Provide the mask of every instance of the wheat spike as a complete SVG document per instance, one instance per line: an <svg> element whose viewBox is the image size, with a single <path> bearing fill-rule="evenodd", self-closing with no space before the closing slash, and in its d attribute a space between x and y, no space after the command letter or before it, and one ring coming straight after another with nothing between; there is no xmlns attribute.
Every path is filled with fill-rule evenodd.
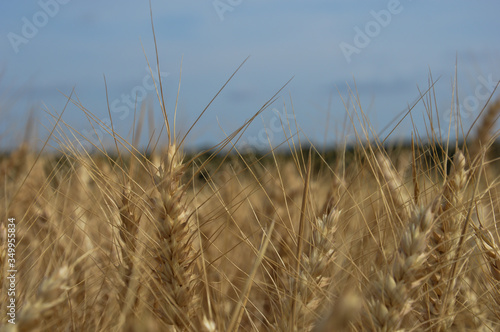
<svg viewBox="0 0 500 332"><path fill-rule="evenodd" d="M391 161L385 155L381 153L377 153L376 156L377 163L384 180L384 182L387 186L387 191L392 200L394 206L399 213L401 213L401 218L404 220L408 218L411 214L410 212L413 205L413 201L409 199L409 195L405 189L403 182L400 176L393 167ZM409 202L412 205L408 206Z"/></svg>
<svg viewBox="0 0 500 332"><path fill-rule="evenodd" d="M417 210L402 237L397 252L394 257L391 265L386 273L378 271L376 275L375 280L372 284L372 294L367 304L369 315L365 319L366 327L371 326L376 331L388 331L397 330L402 323L406 315L413 309L415 300L414 296L418 288L422 283L425 276L425 261L427 257L427 240L430 234L434 220L433 205L426 208Z"/></svg>
<svg viewBox="0 0 500 332"><path fill-rule="evenodd" d="M185 188L182 183L182 176L185 170L180 151L174 145L170 145L164 158L156 179L159 198L154 200L154 213L158 239L153 250L154 256L154 263L153 274L156 279L156 285L158 292L155 308L160 316L169 324L173 324L182 329L192 326L194 317L198 307L198 297L195 291L196 284L200 280L195 271L195 261L197 254L193 246L193 239L196 233L190 222L190 214L184 201Z"/></svg>
<svg viewBox="0 0 500 332"><path fill-rule="evenodd" d="M438 213L439 217L429 241L429 249L430 253L427 264L430 277L427 283L428 290L423 298L424 308L423 312L424 320L430 324L429 328L434 331L443 331L450 328L456 314L455 305L457 293L460 287L458 278L450 276L452 264L459 240L464 219L462 208L463 192L466 186L468 173L465 169L466 161L462 152L458 150L454 155L452 168L444 188ZM447 288L452 290L452 294L447 294Z"/></svg>
<svg viewBox="0 0 500 332"><path fill-rule="evenodd" d="M470 157L472 161L480 157L482 150L488 147L494 137L492 131L500 113L500 99L497 99L493 104L489 105L487 110L482 119L479 126L477 128L477 133L474 139L471 144L470 151Z"/></svg>

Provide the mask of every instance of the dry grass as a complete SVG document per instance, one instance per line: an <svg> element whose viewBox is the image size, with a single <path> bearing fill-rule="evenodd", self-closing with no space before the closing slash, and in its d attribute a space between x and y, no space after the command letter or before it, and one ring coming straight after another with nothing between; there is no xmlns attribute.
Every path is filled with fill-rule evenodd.
<svg viewBox="0 0 500 332"><path fill-rule="evenodd" d="M220 153L185 156L181 147L184 140L171 133L160 84L157 89L169 142L163 151L146 156L104 124L100 124L114 139L116 151L97 149L93 154L72 144L65 124L55 116L60 155L52 156L31 151L26 144L0 161L1 207L1 303L7 303L6 281L7 219L16 217L17 325L5 324L5 306L2 306L2 330L17 331L372 331L421 330L500 331L500 238L497 221L500 206L495 159L488 150L497 135L491 131L500 105L496 101L479 122L476 140L450 150L434 140L435 133L428 134L430 145L418 136L403 153L381 147L377 142L361 142L352 150L340 149L332 162L311 146L308 155L291 132L293 125L285 122L282 129L289 138L290 155L286 158L272 151L263 158L247 154L222 154L220 149L231 146L248 122L214 150Z"/></svg>
<svg viewBox="0 0 500 332"><path fill-rule="evenodd" d="M10 330L180 331L265 330L296 331L359 330L495 330L500 328L499 247L496 218L499 205L496 182L480 180L483 169L460 150L455 151L448 175L436 176L435 168L444 166L449 158L427 160L426 146L413 147L415 161L434 166L415 168L400 174L384 150L371 148L353 156L349 162L343 157L336 161L343 173L334 172L318 153L311 154L317 165L308 167L301 150L295 151L293 159L270 158L259 160L248 156L218 164L184 160L181 149L172 144L151 160L137 153L127 159L91 156L66 151L64 158L38 157L24 146L2 161L4 216L17 218L18 309L17 322ZM2 235L5 253L6 224L2 223ZM418 200L408 194L419 186ZM8 299L3 285L3 302ZM197 175L203 169L205 178Z"/></svg>

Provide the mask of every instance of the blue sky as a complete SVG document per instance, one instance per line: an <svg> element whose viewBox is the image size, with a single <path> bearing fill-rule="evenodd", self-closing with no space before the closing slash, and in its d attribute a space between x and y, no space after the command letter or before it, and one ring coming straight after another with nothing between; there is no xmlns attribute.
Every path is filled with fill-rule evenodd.
<svg viewBox="0 0 500 332"><path fill-rule="evenodd" d="M176 129L183 134L235 69L250 55L247 62L212 105L187 139L189 146L211 145L219 141L249 118L293 76L291 83L280 93L277 101L250 127L242 141L263 148L267 143L265 128L273 145L281 143L278 115L294 109L302 135L321 145L353 137L352 124L345 125L346 112L342 99L349 99L348 88L356 85L362 107L376 130L380 130L419 96L428 86L429 72L439 80L435 87L438 107L443 121L452 101L452 87L457 63L459 103L469 105L461 112L464 124L470 124L486 101L485 96L492 84L500 79L500 22L498 18L500 3L493 1L355 1L275 1L247 0L167 1L151 0L168 112L173 112L182 58L182 79ZM0 68L4 73L0 80L1 123L0 127L1 147L15 144L22 138L28 112L33 111L39 123L37 137L46 138L49 119L44 109L60 112L66 102L65 96L74 88L81 103L104 122L108 117L104 80L106 75L109 102L113 104L113 123L118 133L128 138L134 118L134 106L125 100L128 94L132 99L144 92L154 98L142 46L150 61L154 63L154 49L148 1L114 1L43 0L39 1L5 1L0 4ZM91 133L92 127L79 109L73 106L66 110L63 120L83 133ZM421 102L412 113L421 136L425 136L424 106ZM408 118L394 134L394 138L408 138L413 126ZM159 128L161 117L160 110L156 102L154 107ZM346 56L346 46L352 53Z"/></svg>

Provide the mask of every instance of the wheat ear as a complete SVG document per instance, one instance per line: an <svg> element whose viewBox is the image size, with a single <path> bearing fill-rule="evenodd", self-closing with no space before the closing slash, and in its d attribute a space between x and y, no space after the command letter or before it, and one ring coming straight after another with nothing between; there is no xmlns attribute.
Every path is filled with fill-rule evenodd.
<svg viewBox="0 0 500 332"><path fill-rule="evenodd" d="M19 312L16 325L18 331L31 331L42 324L43 321L47 321L61 315L56 311L67 299L66 293L69 289L68 284L69 276L71 271L69 267L63 266L49 277L44 279L38 288L37 294L35 298L25 304Z"/></svg>
<svg viewBox="0 0 500 332"><path fill-rule="evenodd" d="M292 277L287 277L290 281L289 290L296 290L295 307L292 306L292 298L293 294L287 294L282 302L283 310L286 318L277 321L276 331L289 331L295 329L307 331L312 330L314 322L318 320L318 308L327 301L328 289L331 283L336 252L333 244L334 236L336 232L340 215L340 211L332 209L329 214L326 214L316 220L308 240L310 247L308 251L304 251L302 255L302 269L300 275ZM286 316L291 314L290 310L294 310L295 324L290 326L290 320ZM276 279L275 283L281 282Z"/></svg>
<svg viewBox="0 0 500 332"><path fill-rule="evenodd" d="M334 246L334 237L338 227L338 222L341 215L341 210L332 209L326 214L321 217L316 219L316 224L312 231L310 240L311 244L311 248L304 258L304 271L307 271L307 288L300 290L303 314L302 312L300 321L309 331L312 327L311 323L319 318L315 314L320 306L325 302L332 279L334 270L334 263L337 253Z"/></svg>
<svg viewBox="0 0 500 332"><path fill-rule="evenodd" d="M487 147L493 137L492 130L497 119L500 113L500 99L499 99L489 106L480 123L477 129L477 134L471 145L470 151L471 161L476 159L476 158L480 157L482 149Z"/></svg>
<svg viewBox="0 0 500 332"><path fill-rule="evenodd" d="M377 153L376 158L379 168L385 183L387 184L387 190L396 210L403 220L407 219L410 215L410 211L411 207L406 206L408 202L412 203L413 201L409 199L409 196L405 189L403 182L400 176L393 167L392 163L385 155L381 153Z"/></svg>
<svg viewBox="0 0 500 332"><path fill-rule="evenodd" d="M457 293L460 288L459 279L450 275L455 252L460 238L462 224L464 220L463 212L459 210L462 206L463 192L466 185L468 171L465 170L466 160L462 152L458 150L454 155L452 168L444 188L438 213L439 217L429 240L429 249L430 253L427 262L427 266L430 276L427 282L428 290L423 298L424 302L424 321L428 323L431 330L438 331L449 329L453 322L456 311L454 310ZM449 288L453 292L450 294L446 293Z"/></svg>
<svg viewBox="0 0 500 332"><path fill-rule="evenodd" d="M477 240L481 249L482 254L489 267L490 273L490 280L492 280L491 284L493 285L493 297L499 309L500 305L500 248L496 242L491 232L485 229L481 226L475 226L473 225L475 232Z"/></svg>
<svg viewBox="0 0 500 332"><path fill-rule="evenodd" d="M411 221L403 235L398 248L391 265L386 273L379 271L372 285L372 295L367 304L369 314L365 322L365 328L371 326L374 331L390 331L398 329L402 323L406 315L413 309L414 297L418 288L422 283L425 276L425 261L427 257L427 240L430 234L434 219L433 205L423 209L419 209L414 215Z"/></svg>
<svg viewBox="0 0 500 332"><path fill-rule="evenodd" d="M156 179L156 185L160 198L154 200L154 212L158 239L153 250L154 260L153 274L156 280L158 294L155 308L157 312L167 324L171 324L183 329L192 328L193 320L199 304L199 299L194 289L199 279L194 267L197 254L193 246L193 239L197 234L190 222L190 214L184 201L185 188L182 182L182 177L185 171L181 153L175 145L169 145L168 149Z"/></svg>

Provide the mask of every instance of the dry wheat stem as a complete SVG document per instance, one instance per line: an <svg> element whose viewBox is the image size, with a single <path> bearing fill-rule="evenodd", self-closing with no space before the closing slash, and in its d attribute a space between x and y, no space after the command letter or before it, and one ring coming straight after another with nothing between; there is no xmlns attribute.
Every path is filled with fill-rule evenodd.
<svg viewBox="0 0 500 332"><path fill-rule="evenodd" d="M306 176L304 184L304 188L302 200L301 211L299 225L299 230L297 242L296 261L296 266L295 270L297 275L297 278L301 278L301 274L302 256L304 241L305 231L305 219L308 196L309 189L309 185L311 173L311 156L312 150L309 150L308 163L307 162ZM295 282L291 299L290 326L295 326L296 317L297 295L299 288L299 284Z"/></svg>
<svg viewBox="0 0 500 332"><path fill-rule="evenodd" d="M125 294L128 287L130 277L133 267L132 258L136 250L136 240L140 217L137 212L136 208L131 201L132 195L130 184L127 184L121 194L121 201L119 201L117 205L119 210L121 224L119 228L119 235L122 242L121 246L121 255L123 260L120 271L123 278L124 288L123 294Z"/></svg>
<svg viewBox="0 0 500 332"><path fill-rule="evenodd" d="M413 133L412 132L411 141L412 161L412 178L414 189L414 204L417 206L419 202L419 197L420 191L418 179L417 174L416 150L417 149L415 145Z"/></svg>

